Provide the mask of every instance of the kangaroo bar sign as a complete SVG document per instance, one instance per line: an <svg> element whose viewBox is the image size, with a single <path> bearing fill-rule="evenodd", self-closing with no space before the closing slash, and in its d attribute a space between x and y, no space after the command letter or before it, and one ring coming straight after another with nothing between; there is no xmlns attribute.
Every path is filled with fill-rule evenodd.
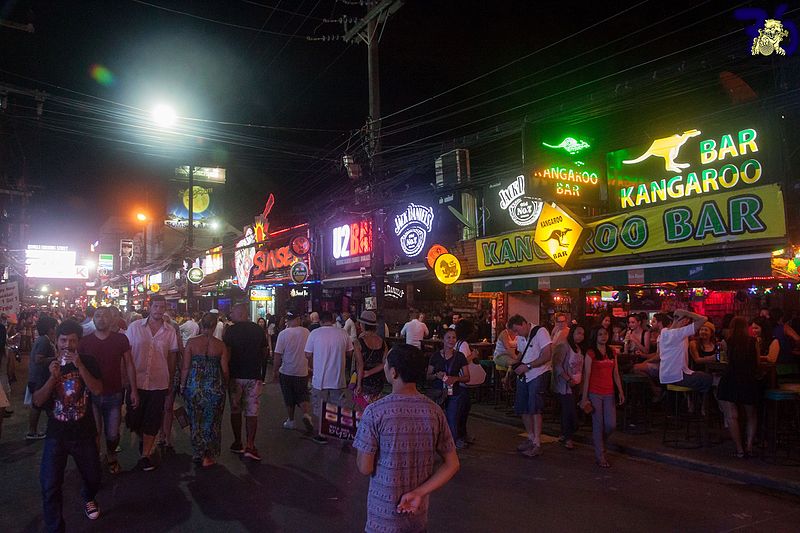
<svg viewBox="0 0 800 533"><path fill-rule="evenodd" d="M571 217L572 223L555 211L552 205L545 205L535 230L518 231L476 240L477 267L481 271L527 266L543 266L554 261L562 267L574 254L578 267L596 259L610 258L657 252L674 255L677 249L687 249L726 243L731 246L756 240L783 238L786 234L783 194L777 184L753 187L744 191L729 191L686 200L678 205L653 206L628 213L622 213L586 224L586 239L581 238L579 233L583 228Z"/></svg>
<svg viewBox="0 0 800 533"><path fill-rule="evenodd" d="M778 170L767 165L765 145L769 138L763 134L767 131L752 124L743 124L737 127L689 129L653 139L647 144L628 149L619 150L608 154L608 181L611 210L622 210L742 188L759 183L763 176L765 182L778 177Z"/></svg>

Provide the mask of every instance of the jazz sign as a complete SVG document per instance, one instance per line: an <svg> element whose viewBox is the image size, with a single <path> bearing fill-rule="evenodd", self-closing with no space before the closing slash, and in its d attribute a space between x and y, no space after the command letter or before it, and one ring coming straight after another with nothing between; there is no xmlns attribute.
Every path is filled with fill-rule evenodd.
<svg viewBox="0 0 800 533"><path fill-rule="evenodd" d="M780 173L773 167L769 167L766 162L764 129L748 124L741 127L722 129L692 128L653 140L647 145L612 152L608 156L609 195L612 209L621 210L652 205L672 200L684 200L688 198L732 190L757 184L770 171L772 180Z"/></svg>
<svg viewBox="0 0 800 533"><path fill-rule="evenodd" d="M727 243L731 246L749 241L783 238L786 234L783 193L777 184L754 187L745 191L732 191L688 199L679 205L655 206L617 215L586 224L586 236L579 248L572 250L578 265L590 260L655 252L674 254L676 250ZM564 246L575 230L568 231L567 220L544 210L535 231L529 229L476 240L477 269L481 271L527 266L544 266L563 259L568 260L569 256L558 257L559 253L568 250Z"/></svg>

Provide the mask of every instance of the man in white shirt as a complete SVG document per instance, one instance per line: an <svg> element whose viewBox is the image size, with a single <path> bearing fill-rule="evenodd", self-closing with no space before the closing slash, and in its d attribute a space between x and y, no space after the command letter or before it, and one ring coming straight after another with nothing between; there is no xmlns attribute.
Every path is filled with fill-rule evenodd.
<svg viewBox="0 0 800 533"><path fill-rule="evenodd" d="M218 309L211 309L208 313L217 314L218 320L214 333L212 335L219 340L223 340L224 330L225 330L226 322L225 316L220 313Z"/></svg>
<svg viewBox="0 0 800 533"><path fill-rule="evenodd" d="M321 327L312 331L309 336L304 349L305 355L309 361L312 374L312 401L314 410L319 418L322 414L322 402L342 405L347 399L347 378L345 368L346 359L352 356L353 344L350 338L343 329L335 327L333 315L330 311L322 311L320 315ZM319 444L327 444L327 438L318 433L312 440Z"/></svg>
<svg viewBox="0 0 800 533"><path fill-rule="evenodd" d="M541 436L545 395L550 383L552 349L551 338L546 328L538 326L534 327L523 317L517 314L509 318L508 325L517 335L517 349L520 355L520 362L512 367L518 377L515 410L521 416L529 438L516 449L528 457L535 457L542 454L541 443Z"/></svg>
<svg viewBox="0 0 800 533"><path fill-rule="evenodd" d="M712 388L712 376L703 372L692 371L688 366L688 339L692 336L708 321L707 317L682 309L674 311L674 320L668 328L662 330L658 339L658 359L660 360L659 375L660 384L672 384L686 387L705 394Z"/></svg>
<svg viewBox="0 0 800 533"><path fill-rule="evenodd" d="M427 326L424 321L425 317L424 313L419 313L418 316L406 323L401 330L401 336L405 336L406 344L412 345L418 348L421 348L421 340L428 336L429 332Z"/></svg>
<svg viewBox="0 0 800 533"><path fill-rule="evenodd" d="M343 329L348 335L353 343L357 340L358 336L358 330L356 325L349 311L343 311L342 316L344 323Z"/></svg>
<svg viewBox="0 0 800 533"><path fill-rule="evenodd" d="M286 311L286 328L278 334L274 352L273 371L274 380L279 381L288 416L287 420L283 424L284 429L295 429L294 418L295 406L300 406L303 411L303 422L309 435L313 432L313 423L310 413L309 398L307 386L309 365L304 351L309 335L309 331L301 325L301 317L292 311Z"/></svg>
<svg viewBox="0 0 800 533"><path fill-rule="evenodd" d="M189 339L199 334L200 330L199 322L202 317L202 313L198 312L194 312L189 319L180 325L179 329L183 345L185 347Z"/></svg>

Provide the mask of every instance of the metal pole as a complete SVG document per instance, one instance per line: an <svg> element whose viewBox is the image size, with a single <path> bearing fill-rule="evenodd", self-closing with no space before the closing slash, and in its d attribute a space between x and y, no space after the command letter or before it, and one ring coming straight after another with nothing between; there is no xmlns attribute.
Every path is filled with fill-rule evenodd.
<svg viewBox="0 0 800 533"><path fill-rule="evenodd" d="M193 199L194 193L193 189L194 185L194 167L190 163L189 167L188 180L188 216L187 239L189 254L190 255L189 260L193 261L193 225L194 221L193 210ZM194 309L193 300L193 283L186 279L186 297L187 313L191 313Z"/></svg>

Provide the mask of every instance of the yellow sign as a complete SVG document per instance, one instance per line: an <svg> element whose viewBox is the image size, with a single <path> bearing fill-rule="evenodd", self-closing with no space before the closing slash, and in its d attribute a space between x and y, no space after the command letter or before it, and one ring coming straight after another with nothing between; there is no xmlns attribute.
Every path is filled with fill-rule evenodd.
<svg viewBox="0 0 800 533"><path fill-rule="evenodd" d="M554 203L544 204L535 229L535 239L538 246L556 263L563 268L575 250L577 245L580 241L584 229L582 225L565 210Z"/></svg>
<svg viewBox="0 0 800 533"><path fill-rule="evenodd" d="M442 283L448 285L455 283L459 278L461 274L461 266L459 260L453 255L449 253L444 253L437 258L434 265L434 271L437 279Z"/></svg>
<svg viewBox="0 0 800 533"><path fill-rule="evenodd" d="M778 239L786 236L786 227L783 194L778 185L773 184L754 187L745 191L732 191L687 199L681 204L661 205L624 213L586 224L589 234L582 246L581 254L577 259L578 264L595 259L656 252L672 252L677 249L765 239ZM536 233L530 229L476 240L477 267L480 271L544 265L548 264L549 245L558 248L557 239L550 239L555 224L543 230L537 227ZM552 218L549 209L540 215L540 222Z"/></svg>
<svg viewBox="0 0 800 533"><path fill-rule="evenodd" d="M153 292L159 292L160 290L160 286L158 283L154 283L150 285L150 291Z"/></svg>

